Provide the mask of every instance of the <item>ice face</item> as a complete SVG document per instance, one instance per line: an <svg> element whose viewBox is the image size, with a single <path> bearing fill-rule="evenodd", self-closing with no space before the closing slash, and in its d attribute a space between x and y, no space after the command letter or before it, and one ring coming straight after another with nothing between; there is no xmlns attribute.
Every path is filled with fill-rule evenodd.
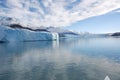
<svg viewBox="0 0 120 80"><path fill-rule="evenodd" d="M58 40L58 34L56 33L47 32L43 31L33 31L25 29L15 29L4 26L3 26L1 27L0 28L0 41L9 41L7 42L16 41L34 41L49 40Z"/></svg>

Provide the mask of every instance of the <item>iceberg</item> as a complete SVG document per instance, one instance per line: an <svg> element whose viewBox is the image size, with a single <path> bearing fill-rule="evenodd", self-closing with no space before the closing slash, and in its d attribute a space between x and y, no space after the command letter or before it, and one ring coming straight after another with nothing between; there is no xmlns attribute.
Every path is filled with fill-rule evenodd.
<svg viewBox="0 0 120 80"><path fill-rule="evenodd" d="M58 40L59 38L58 34L56 33L49 32L45 31L36 31L27 29L13 28L6 26L0 26L0 42L4 42L19 41L36 41L51 40Z"/></svg>
<svg viewBox="0 0 120 80"><path fill-rule="evenodd" d="M107 75L104 80L110 80L110 79Z"/></svg>

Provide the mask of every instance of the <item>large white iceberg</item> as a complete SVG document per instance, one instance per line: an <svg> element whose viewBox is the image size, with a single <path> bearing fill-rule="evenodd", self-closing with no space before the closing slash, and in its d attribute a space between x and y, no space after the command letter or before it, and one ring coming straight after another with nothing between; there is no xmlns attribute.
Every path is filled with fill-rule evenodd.
<svg viewBox="0 0 120 80"><path fill-rule="evenodd" d="M11 28L7 26L0 26L0 41L4 42L19 41L34 41L49 40L58 40L59 38L58 34L56 33L49 32L43 31L34 31L26 29L12 28Z"/></svg>

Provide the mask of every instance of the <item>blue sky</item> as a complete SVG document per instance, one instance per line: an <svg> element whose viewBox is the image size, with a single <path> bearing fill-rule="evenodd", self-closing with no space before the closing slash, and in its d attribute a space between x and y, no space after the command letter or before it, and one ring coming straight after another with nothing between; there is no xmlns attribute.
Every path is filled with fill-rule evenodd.
<svg viewBox="0 0 120 80"><path fill-rule="evenodd" d="M110 32L119 31L120 29L119 25L120 25L119 21L120 17L120 0L0 0L0 16L3 16L15 18L19 21L19 23L26 25L32 25L29 27L42 27L40 26L49 27L49 26L65 28L75 30L81 32L82 32L86 31L95 33L104 32Z"/></svg>
<svg viewBox="0 0 120 80"><path fill-rule="evenodd" d="M77 22L72 24L72 25L65 27L65 29L68 29L79 32L83 32L98 33L107 33L120 32L120 14L119 9L114 11L113 11L103 15L89 18L84 20L80 21Z"/></svg>

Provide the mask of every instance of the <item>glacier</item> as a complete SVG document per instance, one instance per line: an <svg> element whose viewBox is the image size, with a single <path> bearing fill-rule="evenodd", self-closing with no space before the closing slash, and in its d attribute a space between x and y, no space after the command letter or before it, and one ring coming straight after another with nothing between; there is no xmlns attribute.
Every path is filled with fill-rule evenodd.
<svg viewBox="0 0 120 80"><path fill-rule="evenodd" d="M60 38L71 38L80 37L80 34L76 32L69 30L68 30L61 28L49 27L45 29L48 29L46 30L50 32L54 32L58 33Z"/></svg>
<svg viewBox="0 0 120 80"><path fill-rule="evenodd" d="M59 38L64 38L62 37L69 38L77 37L81 36L79 34L72 31L59 28L51 27L53 26L47 27L40 26L36 27L31 26L28 24L29 25L25 25L21 23L16 18L6 17L0 16L0 42L4 42L19 41L34 41L49 40L59 40Z"/></svg>
<svg viewBox="0 0 120 80"><path fill-rule="evenodd" d="M2 26L1 24L0 29L0 42L4 42L19 41L36 41L51 40L58 40L59 39L59 35L57 33L42 31L34 31L26 29L13 28L6 26Z"/></svg>

